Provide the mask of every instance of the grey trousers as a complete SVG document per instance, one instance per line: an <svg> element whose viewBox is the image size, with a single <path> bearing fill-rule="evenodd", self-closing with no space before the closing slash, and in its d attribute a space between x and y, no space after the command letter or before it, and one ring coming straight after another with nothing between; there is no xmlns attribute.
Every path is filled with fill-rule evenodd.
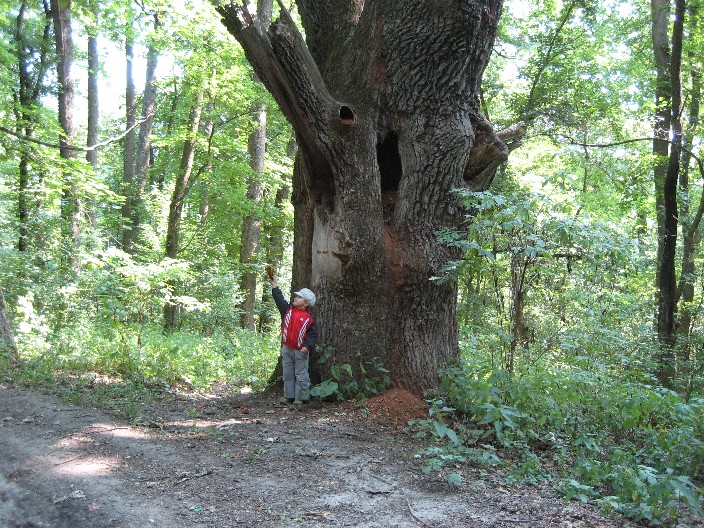
<svg viewBox="0 0 704 528"><path fill-rule="evenodd" d="M295 350L283 345L281 351L283 371L284 389L285 398L291 398L302 401L309 399L310 380L309 373L309 353L304 353L298 350Z"/></svg>

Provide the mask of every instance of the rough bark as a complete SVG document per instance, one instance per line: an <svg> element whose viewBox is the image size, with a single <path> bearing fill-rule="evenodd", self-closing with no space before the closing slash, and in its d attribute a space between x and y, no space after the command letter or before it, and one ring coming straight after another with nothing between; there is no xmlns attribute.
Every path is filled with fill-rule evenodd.
<svg viewBox="0 0 704 528"><path fill-rule="evenodd" d="M63 223L63 240L62 263L65 268L75 269L77 265L77 248L80 231L80 222L81 208L76 177L71 168L71 161L77 158L77 151L73 150L77 133L74 117L74 83L71 72L73 61L72 16L72 5L71 0L52 0L51 4L56 38L58 94L58 107L59 121L62 131L60 138L60 156L66 163L63 173L61 212Z"/></svg>
<svg viewBox="0 0 704 528"><path fill-rule="evenodd" d="M362 376L357 355L365 362L377 357L389 368L396 382L418 392L436 385L438 369L458 355L456 312L456 282L439 284L431 280L449 259L460 257L456 250L437 245L435 230L458 222L463 214L451 191L459 187L486 188L498 164L506 158L508 150L479 112L479 85L490 54L501 9L501 1L430 2L421 0L327 1L304 0L298 3L308 42L307 47L286 12L265 31L258 31L245 9L233 5L218 7L230 32L239 40L258 75L270 90L294 128L299 146L294 172L293 197L295 215L293 288L310 286L320 298L314 313L318 318L321 344L332 347L332 363L352 365L358 378ZM330 362L320 372L325 378Z"/></svg>

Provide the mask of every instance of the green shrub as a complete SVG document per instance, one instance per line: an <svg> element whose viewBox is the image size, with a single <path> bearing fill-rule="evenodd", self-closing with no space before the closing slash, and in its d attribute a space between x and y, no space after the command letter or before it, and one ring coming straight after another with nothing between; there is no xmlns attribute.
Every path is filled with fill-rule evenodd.
<svg viewBox="0 0 704 528"><path fill-rule="evenodd" d="M446 368L441 386L448 400L434 400L430 418L413 423L417 435L431 440L430 445L418 454L426 458L426 471L438 470L449 465L464 462L498 464L505 455L514 460L508 479L532 483L549 480L560 482L556 489L568 499L594 501L634 519L655 523L675 517L682 503L697 515L703 515L698 502L702 492L694 481L702 478L704 450L703 399L693 398L687 401L673 391L614 375L612 366L592 360L588 364L578 357L558 366L538 363L513 375L477 361Z"/></svg>

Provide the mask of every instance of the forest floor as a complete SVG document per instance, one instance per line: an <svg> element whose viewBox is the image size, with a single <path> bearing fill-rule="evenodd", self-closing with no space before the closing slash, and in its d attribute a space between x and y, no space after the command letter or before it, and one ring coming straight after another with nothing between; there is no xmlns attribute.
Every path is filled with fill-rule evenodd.
<svg viewBox="0 0 704 528"><path fill-rule="evenodd" d="M368 527L501 528L596 527L605 528L635 526L619 517L606 517L593 506L560 500L548 486L507 486L496 470L466 466L452 469L464 476L465 486L453 487L438 474L422 474L422 461L413 456L422 444L403 429L408 419L428 417L424 402L397 388L367 401L368 415L363 417L355 403L312 403L299 409L277 403L279 395L268 393L239 394L223 388L216 395L169 394L140 408L137 417L128 421L109 411L71 405L41 392L0 385L0 527L59 528L142 527Z"/></svg>

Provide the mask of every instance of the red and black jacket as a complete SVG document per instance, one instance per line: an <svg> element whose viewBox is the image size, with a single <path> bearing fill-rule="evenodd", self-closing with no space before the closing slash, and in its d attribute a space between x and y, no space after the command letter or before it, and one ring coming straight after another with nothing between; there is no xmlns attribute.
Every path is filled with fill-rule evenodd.
<svg viewBox="0 0 704 528"><path fill-rule="evenodd" d="M312 316L304 309L291 306L285 299L279 287L272 289L272 294L278 309L282 317L282 343L292 349L299 350L305 346L311 352L314 348L318 333L317 326Z"/></svg>

